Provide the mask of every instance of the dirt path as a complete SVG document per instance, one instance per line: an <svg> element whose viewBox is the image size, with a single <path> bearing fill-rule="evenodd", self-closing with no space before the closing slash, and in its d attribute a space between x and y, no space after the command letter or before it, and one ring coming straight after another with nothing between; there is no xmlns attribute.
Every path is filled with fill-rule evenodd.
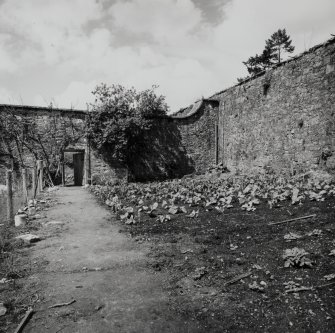
<svg viewBox="0 0 335 333"><path fill-rule="evenodd" d="M81 332L195 332L200 331L195 322L186 322L170 311L168 294L164 289L166 278L163 273L155 273L147 268L146 255L148 248L144 245L137 244L120 232L117 223L106 209L100 206L89 192L82 188L62 188L55 194L60 203L47 212L47 221L61 221L65 223L62 227L55 225L46 227L51 235L28 250L33 264L47 262L43 269L30 276L25 287L39 291L41 302L36 305L36 313L23 332ZM71 305L57 308L47 308L58 303L69 302L73 299L77 301Z"/></svg>

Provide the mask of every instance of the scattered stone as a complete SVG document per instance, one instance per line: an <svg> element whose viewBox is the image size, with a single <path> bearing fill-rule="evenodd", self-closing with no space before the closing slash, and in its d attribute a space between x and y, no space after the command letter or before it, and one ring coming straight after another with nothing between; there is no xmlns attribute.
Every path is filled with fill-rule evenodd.
<svg viewBox="0 0 335 333"><path fill-rule="evenodd" d="M308 312L310 314L313 316L317 315L312 311L314 310L309 309Z"/></svg>
<svg viewBox="0 0 335 333"><path fill-rule="evenodd" d="M0 302L0 317L5 315L7 311L7 309L2 302L1 304Z"/></svg>
<svg viewBox="0 0 335 333"><path fill-rule="evenodd" d="M318 236L322 234L322 230L318 229L314 229L314 230L308 233L307 235L310 236Z"/></svg>
<svg viewBox="0 0 335 333"><path fill-rule="evenodd" d="M40 219L43 217L39 214L36 214L32 216L31 219L36 220L36 219Z"/></svg>
<svg viewBox="0 0 335 333"><path fill-rule="evenodd" d="M256 264L255 264L251 267L258 270L262 270L262 267L260 265Z"/></svg>
<svg viewBox="0 0 335 333"><path fill-rule="evenodd" d="M54 221L50 221L44 224L44 226L58 226L63 225L66 223L62 221L52 220Z"/></svg>
<svg viewBox="0 0 335 333"><path fill-rule="evenodd" d="M193 288L194 288L194 281L191 279L187 277L185 277L183 278L176 283L178 284L176 284L178 288L180 288L184 290L189 290Z"/></svg>
<svg viewBox="0 0 335 333"><path fill-rule="evenodd" d="M28 214L31 215L35 215L36 213L36 207L32 206L28 208Z"/></svg>
<svg viewBox="0 0 335 333"><path fill-rule="evenodd" d="M27 243L33 243L37 242L41 240L39 236L31 234L24 234L26 235L21 235L14 238L19 239L20 239Z"/></svg>
<svg viewBox="0 0 335 333"><path fill-rule="evenodd" d="M57 186L53 186L55 187L49 187L47 190L47 192L51 192L59 190L59 187Z"/></svg>
<svg viewBox="0 0 335 333"><path fill-rule="evenodd" d="M264 281L261 281L259 284L264 287L268 286L266 285L268 284Z"/></svg>
<svg viewBox="0 0 335 333"><path fill-rule="evenodd" d="M211 287L202 287L200 288L198 293L201 295L216 296L219 292L215 288Z"/></svg>
<svg viewBox="0 0 335 333"><path fill-rule="evenodd" d="M37 200L35 199L31 199L33 200L29 200L28 203L28 208L31 207L36 207L37 203Z"/></svg>
<svg viewBox="0 0 335 333"><path fill-rule="evenodd" d="M103 305L97 305L94 310L97 311L101 310L103 307Z"/></svg>
<svg viewBox="0 0 335 333"><path fill-rule="evenodd" d="M238 246L233 244L230 244L230 250L234 251L235 250L239 247Z"/></svg>
<svg viewBox="0 0 335 333"><path fill-rule="evenodd" d="M0 193L2 193L3 191L3 193L7 192L7 186L2 184L0 184Z"/></svg>
<svg viewBox="0 0 335 333"><path fill-rule="evenodd" d="M182 249L181 252L183 254L189 253L193 253L194 251L191 249Z"/></svg>
<svg viewBox="0 0 335 333"><path fill-rule="evenodd" d="M298 234L293 232L289 232L288 234L284 235L284 239L289 241L291 240L295 240L301 238L302 236Z"/></svg>
<svg viewBox="0 0 335 333"><path fill-rule="evenodd" d="M200 267L196 268L195 272L191 274L191 276L193 279L194 280L199 280L207 273L207 269L206 271L205 267Z"/></svg>

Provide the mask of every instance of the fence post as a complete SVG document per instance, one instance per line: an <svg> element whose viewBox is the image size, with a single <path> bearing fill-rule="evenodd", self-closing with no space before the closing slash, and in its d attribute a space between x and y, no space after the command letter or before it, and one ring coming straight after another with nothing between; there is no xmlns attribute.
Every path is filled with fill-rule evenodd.
<svg viewBox="0 0 335 333"><path fill-rule="evenodd" d="M90 185L91 183L91 166L90 149L90 142L88 138L86 138L85 158L85 164L84 162L85 168L85 185Z"/></svg>
<svg viewBox="0 0 335 333"><path fill-rule="evenodd" d="M62 169L62 185L64 188L66 183L65 176L65 155L63 150L61 157L61 161L62 161L61 165Z"/></svg>
<svg viewBox="0 0 335 333"><path fill-rule="evenodd" d="M7 170L6 175L7 196L7 221L9 225L13 225L14 223L14 219L13 200L13 175L11 170Z"/></svg>
<svg viewBox="0 0 335 333"><path fill-rule="evenodd" d="M44 191L43 190L43 160L38 160L37 163L37 167L39 179L38 183L39 185L38 187L40 192Z"/></svg>
<svg viewBox="0 0 335 333"><path fill-rule="evenodd" d="M33 198L35 198L38 190L38 185L37 170L35 165L33 168L32 178L32 182Z"/></svg>
<svg viewBox="0 0 335 333"><path fill-rule="evenodd" d="M23 194L24 200L27 205L28 202L28 198L27 181L27 169L23 168L22 171L22 180Z"/></svg>

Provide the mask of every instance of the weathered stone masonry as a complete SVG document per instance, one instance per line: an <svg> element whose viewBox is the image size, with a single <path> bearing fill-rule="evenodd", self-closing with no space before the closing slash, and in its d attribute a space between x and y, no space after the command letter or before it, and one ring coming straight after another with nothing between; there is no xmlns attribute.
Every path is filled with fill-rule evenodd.
<svg viewBox="0 0 335 333"><path fill-rule="evenodd" d="M181 145L186 149L187 156L195 172L204 172L208 167L213 165L218 162L217 122L218 118L218 111L219 103L215 100L202 100L197 102L189 108L180 111L171 117L171 121L175 123L180 133L181 141Z"/></svg>
<svg viewBox="0 0 335 333"><path fill-rule="evenodd" d="M79 129L79 139L75 142L69 142L63 153L69 152L74 153L80 153L84 154L84 176L83 183L90 183L92 178L94 182L96 179L107 178L111 175L115 175L118 171L111 168L98 156L92 151L88 142L85 136L85 123L87 115L87 111L81 110L63 109L16 105L0 105L0 112L9 112L23 121L35 124L38 129L42 129L51 122L54 122L56 127L56 137L62 137L64 128L61 125L63 121L70 119L73 124ZM28 167L32 167L35 162L34 159L29 156L28 150L26 153L25 163ZM71 128L66 129L71 131Z"/></svg>
<svg viewBox="0 0 335 333"><path fill-rule="evenodd" d="M217 152L216 134L215 130L218 116L218 109L219 103L215 100L201 100L190 107L182 110L172 116L154 118L154 124L150 132L146 134L141 147L129 166L129 174L132 178L130 179L144 181L149 180L181 177L187 174L205 171L209 165L215 164L218 159Z"/></svg>
<svg viewBox="0 0 335 333"><path fill-rule="evenodd" d="M183 140L187 152L191 153L196 165L196 169L203 169L213 163L213 157L217 155L217 160L225 164L231 171L271 168L277 171L287 170L302 171L325 166L329 169L334 169L335 162L335 38L313 48L301 55L279 65L255 78L213 95L209 100L216 99L220 104L215 125L216 108L200 116L200 108L197 122L207 124L202 131L197 131L194 123L183 124L179 121L179 127L182 133L188 133L188 138ZM207 152L199 142L217 142L206 146ZM195 113L192 117L198 117Z"/></svg>

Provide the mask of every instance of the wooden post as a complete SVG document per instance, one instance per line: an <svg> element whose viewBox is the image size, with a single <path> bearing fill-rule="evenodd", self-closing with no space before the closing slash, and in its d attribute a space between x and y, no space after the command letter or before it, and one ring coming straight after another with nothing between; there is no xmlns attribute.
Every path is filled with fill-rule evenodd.
<svg viewBox="0 0 335 333"><path fill-rule="evenodd" d="M90 145L88 137L86 140L85 158L85 185L90 185L91 183L91 167L90 150Z"/></svg>
<svg viewBox="0 0 335 333"><path fill-rule="evenodd" d="M13 225L14 223L14 218L13 199L13 175L11 170L7 170L6 176L7 194L7 221L9 225Z"/></svg>
<svg viewBox="0 0 335 333"><path fill-rule="evenodd" d="M43 190L43 160L38 160L37 163L38 175L39 179L38 184L39 182L39 191L42 192Z"/></svg>
<svg viewBox="0 0 335 333"><path fill-rule="evenodd" d="M23 192L24 200L27 205L28 202L28 198L27 181L27 169L23 168L22 171L22 188Z"/></svg>
<svg viewBox="0 0 335 333"><path fill-rule="evenodd" d="M64 188L66 183L65 180L65 155L63 151L62 153L62 184Z"/></svg>
<svg viewBox="0 0 335 333"><path fill-rule="evenodd" d="M34 165L32 176L32 186L33 194L33 198L35 198L38 191L38 181L37 170L35 166Z"/></svg>

